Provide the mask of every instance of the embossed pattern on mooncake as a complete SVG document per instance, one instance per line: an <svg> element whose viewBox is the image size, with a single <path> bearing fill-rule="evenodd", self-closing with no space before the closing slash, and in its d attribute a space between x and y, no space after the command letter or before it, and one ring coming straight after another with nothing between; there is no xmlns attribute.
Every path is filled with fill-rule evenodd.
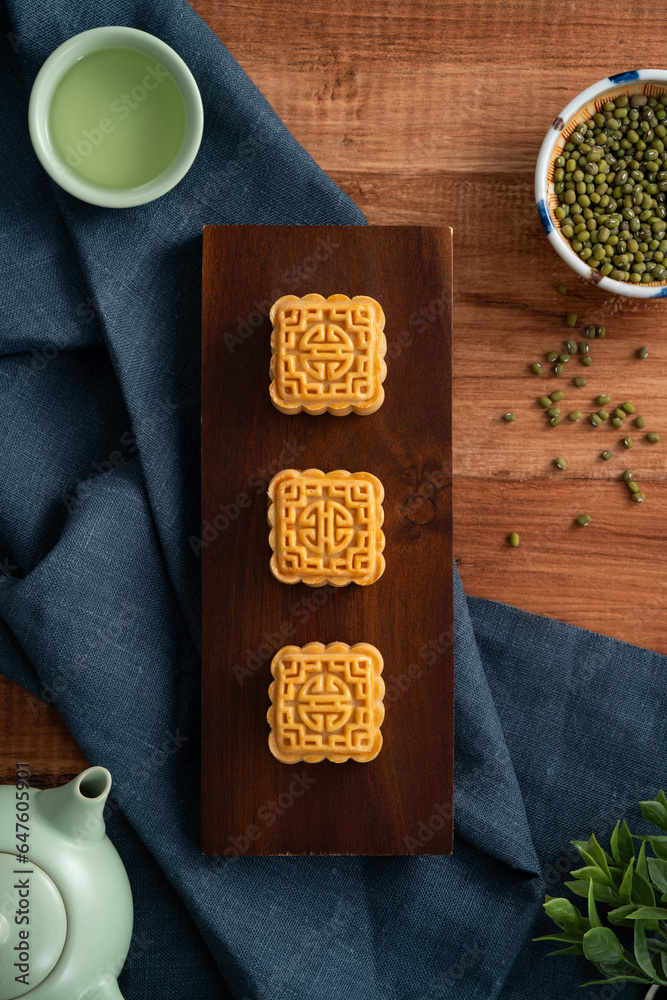
<svg viewBox="0 0 667 1000"><path fill-rule="evenodd" d="M332 761L343 762L350 759L365 763L378 755L382 745L380 727L384 718L383 700L385 688L382 678L383 660L379 651L371 644L361 643L352 646L339 642L327 645L314 641L302 647L286 646L277 652L271 664L271 671L274 679L269 688L271 703L267 716L270 727L269 746L272 754L283 763Z"/></svg>
<svg viewBox="0 0 667 1000"><path fill-rule="evenodd" d="M384 401L383 381L386 375L385 357L387 346L384 330L385 317L379 302L367 296L332 295L327 299L315 292L300 298L293 295L284 296L275 302L270 312L273 329L271 340L270 391L272 402L282 413L295 414L303 410L314 416L328 411L341 416L354 412L361 415L374 413Z"/></svg>
<svg viewBox="0 0 667 1000"><path fill-rule="evenodd" d="M302 582L310 586L359 584L368 585L377 581L386 568L383 553L385 541L382 529L384 488L375 476L365 472L351 474L343 469L326 474L316 469L302 471L287 469L275 475L268 487L269 502L268 518L271 529L269 539L273 553L270 564L272 572L280 581L291 584Z"/></svg>

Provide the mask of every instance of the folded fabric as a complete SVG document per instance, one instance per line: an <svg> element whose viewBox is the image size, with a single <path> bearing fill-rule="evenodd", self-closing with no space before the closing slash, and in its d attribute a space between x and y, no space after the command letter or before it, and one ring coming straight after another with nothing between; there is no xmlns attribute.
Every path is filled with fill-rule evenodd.
<svg viewBox="0 0 667 1000"><path fill-rule="evenodd" d="M456 846L452 858L203 858L199 852L199 563L187 542L199 522L199 380L201 231L206 223L364 224L363 215L297 144L229 54L184 1L108 0L93 4L11 0L1 34L9 40L0 72L3 87L0 276L0 670L33 693L36 716L43 701L55 704L89 759L109 767L115 779L107 826L128 867L136 905L135 936L120 986L128 1000L200 1000L230 996L252 1000L521 998L582 996L576 984L590 977L586 962L546 958L547 947L529 942L548 925L540 915L544 892L557 893L572 856L567 842L595 831L605 838L621 814L640 830L638 803L664 784L665 714L659 703L666 658L500 605L465 597L456 575ZM128 24L159 35L182 55L198 80L205 106L205 139L193 169L173 192L151 205L115 212L80 204L48 181L28 144L27 93L40 64L61 41L83 29L113 23ZM642 989L628 984L623 997L640 997Z"/></svg>

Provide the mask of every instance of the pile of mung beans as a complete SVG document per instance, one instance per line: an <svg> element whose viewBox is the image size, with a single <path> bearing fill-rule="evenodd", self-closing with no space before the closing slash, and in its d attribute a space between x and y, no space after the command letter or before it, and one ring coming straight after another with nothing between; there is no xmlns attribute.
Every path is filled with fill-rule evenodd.
<svg viewBox="0 0 667 1000"><path fill-rule="evenodd" d="M577 355L584 366L589 367L592 363L588 341L604 339L606 335L606 327L587 324L579 326L577 313L567 313L564 318L565 326L570 329L579 328L586 340L569 339L561 349L553 349L545 354L545 359L553 368L553 374L558 377L563 375L564 365ZM631 401L627 400L616 405L612 404L612 397L606 393L599 393L595 398L595 408L588 415L588 422L595 428L600 428L606 422L617 431L623 429L625 420L631 421L638 430L645 430L646 421ZM565 400L566 392L560 389L537 398L537 402L544 411L550 427L559 427L565 415L570 423L576 423L582 420L584 413L578 408L561 415L561 408L557 405ZM620 477L627 486L630 499L636 503L644 502L645 495L635 481L633 471L627 468ZM529 370L536 376L548 375L541 362L529 363ZM652 430L643 435L649 444L654 445L660 443L660 435ZM575 519L577 526L584 527L593 522L590 514L582 514ZM587 380L581 376L574 376L571 383L577 390L587 387ZM517 548L520 543L519 533L513 532L506 538L511 548ZM567 460L560 455L552 460L558 470L567 470ZM619 439L624 449L633 448L633 438L627 434ZM649 355L648 347L642 346L636 350L636 358L646 360ZM610 461L613 456L611 451L605 450L600 453L601 460ZM503 420L508 423L514 422L515 416L512 412L503 414ZM557 285L557 291L565 296L568 290L566 285Z"/></svg>
<svg viewBox="0 0 667 1000"><path fill-rule="evenodd" d="M554 161L553 179L555 192L560 202L554 213L560 224L560 231L580 258L605 276L632 284L667 281L667 97L666 93L657 98L642 94L620 95L605 103L595 115L575 127L561 154Z"/></svg>

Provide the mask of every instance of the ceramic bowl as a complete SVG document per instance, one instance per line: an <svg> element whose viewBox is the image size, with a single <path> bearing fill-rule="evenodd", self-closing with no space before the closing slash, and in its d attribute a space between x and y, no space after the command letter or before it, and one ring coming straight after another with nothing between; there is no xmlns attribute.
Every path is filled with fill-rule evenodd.
<svg viewBox="0 0 667 1000"><path fill-rule="evenodd" d="M580 259L560 232L559 223L553 214L559 202L554 192L553 175L553 161L560 155L570 135L578 124L594 115L605 102L621 94L630 95L640 93L657 97L667 90L667 70L641 69L617 74L603 79L589 87L570 101L553 123L542 144L537 162L535 178L535 196L537 209L543 229L555 250L579 275L613 293L638 298L667 297L667 283L663 281L643 284L632 284L603 276Z"/></svg>
<svg viewBox="0 0 667 1000"><path fill-rule="evenodd" d="M94 205L113 208L126 208L147 203L163 195L170 190L184 177L197 155L203 132L203 107L198 87L187 65L174 50L159 38L137 29L120 26L108 26L88 30L71 38L56 49L43 64L34 82L29 103L29 125L32 144L43 167L56 183L75 197ZM101 186L81 177L67 164L54 147L49 134L48 124L51 101L61 79L78 60L99 50L113 47L135 49L156 61L170 73L184 100L186 117L185 134L179 150L165 169L146 183L134 188L114 188Z"/></svg>

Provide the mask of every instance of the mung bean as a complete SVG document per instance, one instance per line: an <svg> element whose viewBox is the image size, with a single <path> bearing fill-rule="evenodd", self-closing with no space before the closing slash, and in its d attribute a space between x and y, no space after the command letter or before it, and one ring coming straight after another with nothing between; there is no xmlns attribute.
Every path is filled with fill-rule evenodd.
<svg viewBox="0 0 667 1000"><path fill-rule="evenodd" d="M513 531L509 536L508 542L511 547L515 548L519 546L520 542L519 534Z"/></svg>
<svg viewBox="0 0 667 1000"><path fill-rule="evenodd" d="M554 463L558 469L564 470L568 467L565 459L561 457L557 457L554 461Z"/></svg>
<svg viewBox="0 0 667 1000"><path fill-rule="evenodd" d="M660 439L660 435L654 432L649 432L646 436L647 441L652 444L659 443Z"/></svg>
<svg viewBox="0 0 667 1000"><path fill-rule="evenodd" d="M578 525L583 527L591 523L591 518L588 514L584 514L577 517L576 522Z"/></svg>
<svg viewBox="0 0 667 1000"><path fill-rule="evenodd" d="M649 356L649 352L648 348L644 346L640 348L637 352L637 356L641 359L645 359Z"/></svg>

